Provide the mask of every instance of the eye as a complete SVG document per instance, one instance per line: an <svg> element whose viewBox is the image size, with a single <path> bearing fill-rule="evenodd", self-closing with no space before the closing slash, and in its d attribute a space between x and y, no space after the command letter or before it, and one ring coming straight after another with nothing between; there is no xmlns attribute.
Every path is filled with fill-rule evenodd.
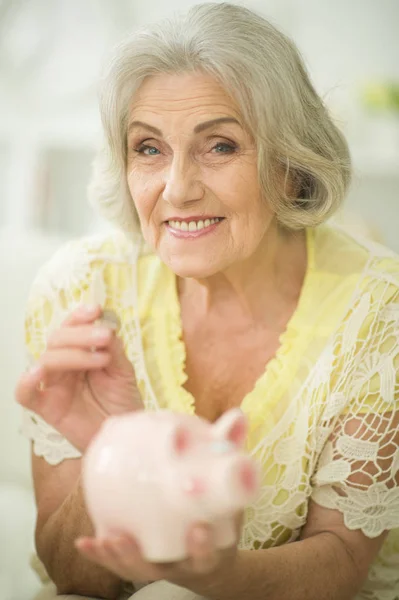
<svg viewBox="0 0 399 600"><path fill-rule="evenodd" d="M229 154L234 153L236 149L235 145L223 142L219 142L211 149L216 152L214 153L221 154Z"/></svg>
<svg viewBox="0 0 399 600"><path fill-rule="evenodd" d="M148 156L155 156L159 154L160 154L159 150L155 147L144 144L139 145L137 148L133 150L139 154L142 154Z"/></svg>

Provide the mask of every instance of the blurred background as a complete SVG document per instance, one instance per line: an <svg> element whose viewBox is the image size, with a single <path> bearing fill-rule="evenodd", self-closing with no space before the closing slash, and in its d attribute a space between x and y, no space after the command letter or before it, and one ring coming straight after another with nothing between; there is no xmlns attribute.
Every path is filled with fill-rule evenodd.
<svg viewBox="0 0 399 600"><path fill-rule="evenodd" d="M13 392L16 379L24 366L22 338L24 305L29 287L37 269L65 239L103 230L108 226L87 206L86 195L92 160L100 139L100 128L96 97L98 80L103 62L113 44L137 26L157 19L176 9L187 9L196 0L6 0L0 0L0 381L2 392L0 404L0 597L4 600L31 600L40 583L28 566L32 545L34 509L29 470L28 445L18 434L19 410L13 403ZM399 0L245 0L237 3L256 9L293 38L303 55L316 87L349 140L355 168L354 180L345 210L337 219L355 230L367 232L399 252Z"/></svg>

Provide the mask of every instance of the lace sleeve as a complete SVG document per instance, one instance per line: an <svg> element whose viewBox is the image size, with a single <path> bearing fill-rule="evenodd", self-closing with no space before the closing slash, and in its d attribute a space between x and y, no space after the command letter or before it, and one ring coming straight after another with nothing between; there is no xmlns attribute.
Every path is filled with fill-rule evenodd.
<svg viewBox="0 0 399 600"><path fill-rule="evenodd" d="M81 453L73 446L60 434L56 430L50 426L41 418L30 411L24 409L22 418L21 433L33 442L33 450L35 455L43 458L51 465L57 465L66 459L80 458Z"/></svg>
<svg viewBox="0 0 399 600"><path fill-rule="evenodd" d="M39 272L32 286L28 300L25 319L25 342L27 354L27 368L31 368L39 358L45 349L49 334L58 327L68 314L82 302L94 301L104 303L105 287L102 272L95 272L92 267L93 261L92 254L81 241L74 241L63 246ZM53 428L37 415L25 409L23 413L21 432L32 441L34 455L42 457L51 465L56 465L66 459L81 457L78 450Z"/></svg>
<svg viewBox="0 0 399 600"><path fill-rule="evenodd" d="M398 377L399 359L399 303L394 303L386 307L374 321L367 340L357 341L364 349L353 359L356 365L349 380L342 377L342 386L335 399L340 398L341 412L336 418L330 416L334 412L329 406L320 429L330 432L323 447L313 479L313 500L324 507L338 510L342 513L346 527L352 530L360 530L369 538L377 537L384 531L399 527L399 393Z"/></svg>

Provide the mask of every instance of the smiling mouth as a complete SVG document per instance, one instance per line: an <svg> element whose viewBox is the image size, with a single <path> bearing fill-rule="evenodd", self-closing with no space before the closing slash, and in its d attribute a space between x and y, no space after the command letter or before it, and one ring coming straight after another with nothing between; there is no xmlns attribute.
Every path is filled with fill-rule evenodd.
<svg viewBox="0 0 399 600"><path fill-rule="evenodd" d="M222 217L217 217L203 220L200 219L196 220L170 220L165 223L171 228L178 231L189 232L194 232L202 230L207 228L220 222L225 218Z"/></svg>

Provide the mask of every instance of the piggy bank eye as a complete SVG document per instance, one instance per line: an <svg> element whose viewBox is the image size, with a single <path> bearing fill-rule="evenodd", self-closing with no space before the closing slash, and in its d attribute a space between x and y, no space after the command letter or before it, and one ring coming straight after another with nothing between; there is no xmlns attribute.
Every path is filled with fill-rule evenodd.
<svg viewBox="0 0 399 600"><path fill-rule="evenodd" d="M217 440L212 443L211 448L212 451L217 454L223 454L231 451L236 448L235 447L233 443L227 440Z"/></svg>

